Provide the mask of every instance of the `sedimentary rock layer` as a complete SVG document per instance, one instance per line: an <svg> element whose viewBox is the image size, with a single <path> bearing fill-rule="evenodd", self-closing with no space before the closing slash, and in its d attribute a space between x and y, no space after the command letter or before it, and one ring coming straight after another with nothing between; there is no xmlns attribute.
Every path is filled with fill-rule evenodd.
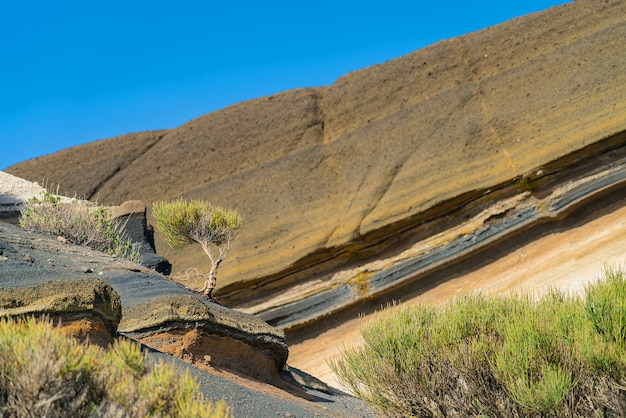
<svg viewBox="0 0 626 418"><path fill-rule="evenodd" d="M116 332L122 313L119 295L106 282L99 280L78 279L74 280L63 280L43 281L38 284L14 288L2 286L0 290L0 317L21 317L25 316L48 317L61 323L72 334L105 344L111 341ZM0 267L4 261L0 261ZM5 276L0 273L0 277Z"/></svg>
<svg viewBox="0 0 626 418"><path fill-rule="evenodd" d="M85 331L78 322L84 319L99 318L106 326L111 336L121 333L135 338L157 348L164 348L157 340L167 337L168 354L180 354L183 359L192 362L201 361L205 366L251 374L255 377L263 376L272 383L276 382L288 356L284 333L254 316L228 309L205 299L179 284L162 276L151 269L85 247L59 241L51 235L22 230L18 227L0 223L0 316L45 315L61 319L64 323L70 320L79 333ZM195 358L182 356L189 345L189 332L197 334L199 340L212 343L194 347ZM235 347L246 356L233 356L228 347Z"/></svg>
<svg viewBox="0 0 626 418"><path fill-rule="evenodd" d="M570 216L593 213L601 205L623 202L626 197L626 146L620 146L598 155L590 148L544 166L530 176L495 187L475 196L462 207L451 206L450 210L431 220L426 219L414 226L409 223L406 229L399 227L394 235L368 250L378 254L360 265L334 269L332 273L316 275L316 280L303 281L295 286L265 290L260 297L255 291L239 290L240 310L254 314L275 325L287 329L297 328L356 304L362 303L393 291L397 295L402 293L397 289L415 287L420 280L439 270L451 270L473 257L480 259L479 255L497 251L503 241L511 241L522 235L540 237L553 224L557 231L560 223L569 222ZM563 167L562 163L577 159L576 166ZM308 273L306 269L299 273L304 277ZM594 143L593 148L602 146Z"/></svg>

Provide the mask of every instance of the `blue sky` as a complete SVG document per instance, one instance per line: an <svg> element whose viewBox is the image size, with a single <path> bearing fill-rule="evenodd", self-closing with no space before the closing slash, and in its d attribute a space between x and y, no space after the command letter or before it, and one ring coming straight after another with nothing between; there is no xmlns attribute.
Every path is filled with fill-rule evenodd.
<svg viewBox="0 0 626 418"><path fill-rule="evenodd" d="M561 0L487 1L409 1L391 0L380 2L328 0L306 1L135 1L131 0L83 1L20 0L0 2L0 170L22 161L73 146L130 132L176 127L194 118L239 102L295 88L329 85L344 74L401 56L441 40L471 32L566 2Z"/></svg>

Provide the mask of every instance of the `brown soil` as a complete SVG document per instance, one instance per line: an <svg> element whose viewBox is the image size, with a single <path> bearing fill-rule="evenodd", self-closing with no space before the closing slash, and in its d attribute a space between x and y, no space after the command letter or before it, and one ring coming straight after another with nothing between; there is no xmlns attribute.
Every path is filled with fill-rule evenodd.
<svg viewBox="0 0 626 418"><path fill-rule="evenodd" d="M155 349L172 355L207 371L224 370L243 375L268 383L276 383L279 373L273 361L269 358L245 343L234 339L209 334L197 329L185 330L165 331L139 339L142 343Z"/></svg>
<svg viewBox="0 0 626 418"><path fill-rule="evenodd" d="M158 333L139 339L140 342L154 349L181 359L205 371L234 381L241 385L260 392L273 394L277 396L292 397L307 399L312 398L307 393L283 380L280 376L280 372L272 360L258 351L240 341L224 337L209 334L196 329L184 331L167 331Z"/></svg>
<svg viewBox="0 0 626 418"><path fill-rule="evenodd" d="M61 330L67 334L78 339L80 341L86 341L104 348L108 347L114 340L106 326L103 322L98 320L85 318L85 319L63 322L61 324Z"/></svg>

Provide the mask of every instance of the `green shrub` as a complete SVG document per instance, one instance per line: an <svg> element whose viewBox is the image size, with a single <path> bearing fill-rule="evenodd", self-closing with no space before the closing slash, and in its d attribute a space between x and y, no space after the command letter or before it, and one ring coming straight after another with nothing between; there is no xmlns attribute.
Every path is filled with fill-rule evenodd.
<svg viewBox="0 0 626 418"><path fill-rule="evenodd" d="M623 270L605 265L604 274L604 280L591 284L586 287L586 308L592 322L598 333L602 335L608 341L614 342L622 346L626 344L626 281Z"/></svg>
<svg viewBox="0 0 626 418"><path fill-rule="evenodd" d="M626 385L626 283L623 270L605 265L603 275L604 279L588 285L585 290L585 309L592 328L595 332L585 339L584 351L587 358L589 358L594 368L608 375L622 385Z"/></svg>
<svg viewBox="0 0 626 418"><path fill-rule="evenodd" d="M587 287L585 298L561 294L555 291L535 301L528 297L488 298L480 295L463 297L440 307L420 306L393 308L377 315L361 327L364 342L362 346L348 348L339 356L330 360L330 365L346 387L386 416L626 416L626 328L626 282L620 269L605 269L604 279Z"/></svg>
<svg viewBox="0 0 626 418"><path fill-rule="evenodd" d="M220 264L224 259L238 230L243 225L243 217L234 209L224 209L210 204L201 200L193 200L189 201L181 198L171 202L155 202L151 208L156 221L157 227L163 234L166 242L173 248L178 249L189 243L196 242L200 244L212 263L211 271L206 275L207 279L203 288L198 291L210 299L216 284L217 270Z"/></svg>
<svg viewBox="0 0 626 418"><path fill-rule="evenodd" d="M501 339L498 349L493 356L495 376L502 382L507 393L526 412L536 411L558 415L565 399L569 396L584 372L585 364L573 338L575 330L582 325L585 318L581 303L554 292L535 303L526 297L511 300L519 309L513 310L499 323L498 332Z"/></svg>
<svg viewBox="0 0 626 418"><path fill-rule="evenodd" d="M230 417L228 408L223 401L213 404L204 400L197 392L199 386L187 375L177 376L171 366L163 364L150 365L136 343L124 340L118 341L107 351L92 345L82 345L72 338L66 336L48 321L37 321L33 319L14 320L3 318L0 322L0 417L38 417L49 416L96 417Z"/></svg>
<svg viewBox="0 0 626 418"><path fill-rule="evenodd" d="M75 244L88 246L96 250L123 257L135 262L141 262L139 253L132 243L125 235L122 225L117 223L111 218L104 207L88 203L80 203L76 201L69 203L62 203L60 197L46 193L42 199L32 198L21 213L20 224L23 228L41 231L63 237Z"/></svg>

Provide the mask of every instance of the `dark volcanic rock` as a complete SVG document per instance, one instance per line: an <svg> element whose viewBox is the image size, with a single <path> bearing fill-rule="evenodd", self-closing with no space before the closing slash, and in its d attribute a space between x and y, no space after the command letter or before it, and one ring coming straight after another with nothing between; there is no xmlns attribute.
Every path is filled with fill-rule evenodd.
<svg viewBox="0 0 626 418"><path fill-rule="evenodd" d="M0 315L17 315L34 313L61 316L89 311L102 318L111 332L127 333L155 348L163 348L154 336L167 334L169 348L164 351L179 355L194 364L201 360L203 366L251 373L256 377L277 378L286 362L288 354L283 332L252 316L228 309L207 300L180 285L142 266L80 246L60 242L54 236L23 230L15 226L0 224L0 247L2 254L0 265ZM186 357L181 354L188 348L188 331L212 344L194 346L195 357ZM232 346L237 348L245 356L233 356ZM31 261L23 260L27 253Z"/></svg>
<svg viewBox="0 0 626 418"><path fill-rule="evenodd" d="M146 207L144 203L137 200L127 201L118 206L111 208L111 212L112 216L123 229L125 233L132 242L137 244L138 250L141 256L141 264L156 271L165 275L170 274L172 267L171 263L165 258L156 254L156 250L154 240L154 229L147 224Z"/></svg>

